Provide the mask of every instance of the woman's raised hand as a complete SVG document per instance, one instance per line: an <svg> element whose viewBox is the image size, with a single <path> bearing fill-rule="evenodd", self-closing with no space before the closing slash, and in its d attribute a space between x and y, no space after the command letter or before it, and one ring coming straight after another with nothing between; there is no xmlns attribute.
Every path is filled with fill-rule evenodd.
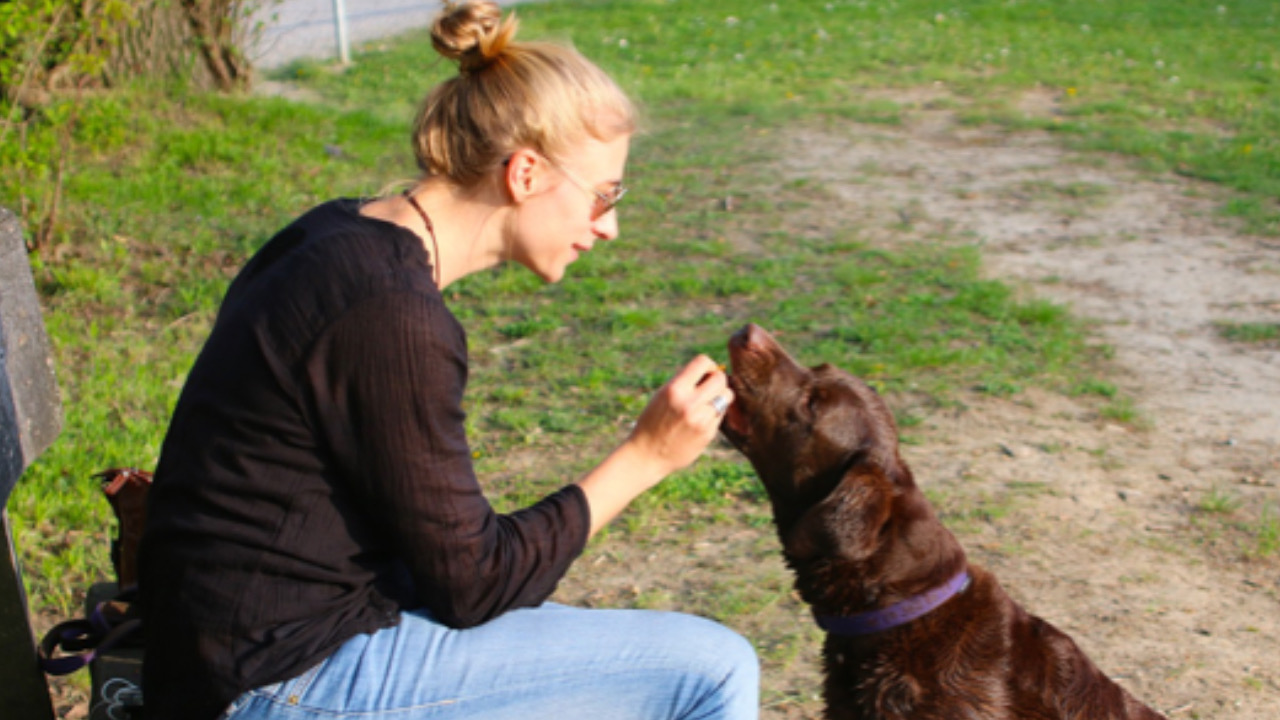
<svg viewBox="0 0 1280 720"><path fill-rule="evenodd" d="M647 453L670 473L692 464L716 436L724 410L734 398L728 387L725 372L711 358L702 355L695 358L669 380L653 397L638 419L629 439L640 450Z"/></svg>

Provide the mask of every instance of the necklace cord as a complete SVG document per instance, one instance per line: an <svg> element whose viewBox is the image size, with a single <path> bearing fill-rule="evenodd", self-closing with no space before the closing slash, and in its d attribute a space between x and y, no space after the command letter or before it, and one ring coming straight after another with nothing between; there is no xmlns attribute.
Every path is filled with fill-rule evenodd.
<svg viewBox="0 0 1280 720"><path fill-rule="evenodd" d="M405 190L402 194L403 196L420 216L425 226L427 232L432 242L433 255L432 259L433 271L433 279L439 290L440 288L440 282L441 264L437 238L435 234L433 225L428 215L412 194L410 190Z"/></svg>

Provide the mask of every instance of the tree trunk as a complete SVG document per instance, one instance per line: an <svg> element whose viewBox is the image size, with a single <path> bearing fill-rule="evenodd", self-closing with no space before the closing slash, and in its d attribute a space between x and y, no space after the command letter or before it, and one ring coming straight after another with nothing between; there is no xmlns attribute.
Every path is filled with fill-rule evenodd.
<svg viewBox="0 0 1280 720"><path fill-rule="evenodd" d="M218 89L226 92L246 86L250 80L251 68L233 41L232 34L233 24L228 16L234 4L223 0L180 0L207 67Z"/></svg>

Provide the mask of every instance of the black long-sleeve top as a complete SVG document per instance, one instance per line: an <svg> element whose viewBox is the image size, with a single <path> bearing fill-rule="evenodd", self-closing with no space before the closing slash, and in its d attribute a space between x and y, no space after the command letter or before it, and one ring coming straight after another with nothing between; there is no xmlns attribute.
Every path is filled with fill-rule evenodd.
<svg viewBox="0 0 1280 720"><path fill-rule="evenodd" d="M250 689L294 677L320 661L350 637L395 624L402 609L423 606L451 627L474 626L513 608L545 601L586 542L590 514L582 490L572 484L523 511L500 516L489 506L475 477L465 433L462 401L467 375L466 335L433 283L429 259L417 235L395 225L361 216L355 200L335 200L312 209L271 239L234 279L178 401L155 474L141 556L140 599L145 628L144 695L147 718L213 719L236 697Z"/></svg>

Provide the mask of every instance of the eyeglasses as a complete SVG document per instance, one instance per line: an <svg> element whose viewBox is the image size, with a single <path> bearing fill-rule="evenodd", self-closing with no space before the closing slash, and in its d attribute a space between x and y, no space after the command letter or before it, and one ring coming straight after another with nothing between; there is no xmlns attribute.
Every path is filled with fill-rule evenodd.
<svg viewBox="0 0 1280 720"><path fill-rule="evenodd" d="M593 195L594 199L591 215L592 220L596 220L609 212L623 199L628 190L621 182L614 182L608 193L590 187L568 169L548 159L549 163L556 168L568 179L580 189Z"/></svg>
<svg viewBox="0 0 1280 720"><path fill-rule="evenodd" d="M613 209L623 198L628 193L628 188L620 182L614 182L609 191L602 191L591 187L567 168L546 157L542 156L550 165L558 170L578 188L590 194L594 197L591 214L592 221L598 219ZM509 156L503 160L503 167L509 164L511 158Z"/></svg>

